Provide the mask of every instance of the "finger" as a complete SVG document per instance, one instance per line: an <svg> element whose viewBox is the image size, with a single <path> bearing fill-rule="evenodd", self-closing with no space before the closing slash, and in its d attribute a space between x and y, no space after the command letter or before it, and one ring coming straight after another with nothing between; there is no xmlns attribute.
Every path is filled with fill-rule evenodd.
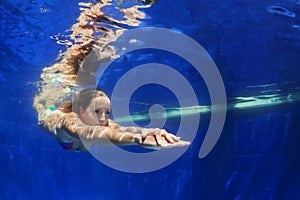
<svg viewBox="0 0 300 200"><path fill-rule="evenodd" d="M142 137L145 138L148 136L153 136L157 134L155 130L156 129L152 129L150 128L148 129L143 129L142 132Z"/></svg>
<svg viewBox="0 0 300 200"><path fill-rule="evenodd" d="M172 134L170 134L173 140L176 142L180 141L180 137L178 137Z"/></svg>
<svg viewBox="0 0 300 200"><path fill-rule="evenodd" d="M144 145L155 146L159 146L157 144L157 142L154 136L148 136L144 139L143 144Z"/></svg>
<svg viewBox="0 0 300 200"><path fill-rule="evenodd" d="M134 136L134 141L138 143L138 144L142 144L142 139L141 135L137 134L135 135Z"/></svg>
<svg viewBox="0 0 300 200"><path fill-rule="evenodd" d="M170 143L163 137L162 138L162 142L160 146L164 147L165 146L169 145L167 144L172 144Z"/></svg>
<svg viewBox="0 0 300 200"><path fill-rule="evenodd" d="M172 136L173 135L167 134L166 133L165 137L168 143L172 143L172 145L175 141Z"/></svg>
<svg viewBox="0 0 300 200"><path fill-rule="evenodd" d="M141 131L142 138L146 138L148 136L149 132L149 130L147 129L142 129L142 133Z"/></svg>
<svg viewBox="0 0 300 200"><path fill-rule="evenodd" d="M157 141L158 146L162 146L162 137L159 135L155 135L156 143Z"/></svg>
<svg viewBox="0 0 300 200"><path fill-rule="evenodd" d="M180 138L172 134L167 132L167 131L163 129L162 133L163 137L164 135L166 139L171 142L174 141L172 142L177 142L181 139Z"/></svg>
<svg viewBox="0 0 300 200"><path fill-rule="evenodd" d="M138 144L142 144L143 141L141 136L139 137L138 138Z"/></svg>

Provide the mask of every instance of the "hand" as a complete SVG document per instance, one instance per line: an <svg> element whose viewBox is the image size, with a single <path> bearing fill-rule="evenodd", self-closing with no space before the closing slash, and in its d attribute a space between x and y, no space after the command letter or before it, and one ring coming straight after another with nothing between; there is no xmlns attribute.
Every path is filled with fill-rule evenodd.
<svg viewBox="0 0 300 200"><path fill-rule="evenodd" d="M179 142L180 141L180 137L178 137L170 133L163 129L156 128L154 129L143 129L142 134L142 138L144 139L143 144L147 145L158 146L167 146L170 144L175 144Z"/></svg>

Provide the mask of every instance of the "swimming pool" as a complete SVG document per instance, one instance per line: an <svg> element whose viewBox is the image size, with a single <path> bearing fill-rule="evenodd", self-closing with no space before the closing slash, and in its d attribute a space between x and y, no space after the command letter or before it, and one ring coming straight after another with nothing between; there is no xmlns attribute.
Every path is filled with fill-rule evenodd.
<svg viewBox="0 0 300 200"><path fill-rule="evenodd" d="M98 199L239 199L296 199L299 195L300 174L299 149L298 145L299 135L299 58L299 1L278 2L273 0L254 3L250 1L199 1L158 1L148 8L140 9L146 14L144 19L139 19L140 23L138 27L160 27L183 33L199 43L209 54L216 65L221 76L226 90L227 108L225 124L219 139L208 155L200 159L198 153L211 120L211 99L203 74L199 75L189 68L187 61L169 52L159 50L153 51L146 49L141 52L135 51L121 57L98 85L112 95L114 86L123 74L135 66L155 62L171 66L184 75L192 86L200 103L191 108L193 115L200 114L199 128L195 138L181 157L164 168L154 171L142 173L129 173L116 170L100 162L88 153L78 153L65 151L43 130L37 124L37 117L32 105L34 96L38 93L40 77L43 68L57 62L57 55L65 51L70 32L68 31L80 13L77 0L62 5L60 1L36 1L2 1L0 9L1 13L1 67L0 78L2 95L0 99L1 105L0 123L1 143L1 184L0 193L1 199L51 199L55 198ZM167 88L154 84L141 87L132 95L129 109L132 115L136 115L137 124L143 126L149 123L148 109L154 104L160 104L165 106L169 115L174 114L173 118L168 118L165 127L174 132L178 129L180 120L178 116L189 107L181 107L171 91ZM118 9L111 10L107 7L105 13L118 19ZM120 5L128 8L136 3L129 2ZM133 29L133 26L121 25L126 29Z"/></svg>

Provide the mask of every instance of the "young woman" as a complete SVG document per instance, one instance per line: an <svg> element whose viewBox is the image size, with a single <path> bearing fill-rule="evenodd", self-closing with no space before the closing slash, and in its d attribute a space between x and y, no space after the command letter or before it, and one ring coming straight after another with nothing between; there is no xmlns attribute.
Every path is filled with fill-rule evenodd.
<svg viewBox="0 0 300 200"><path fill-rule="evenodd" d="M190 142L181 141L180 138L167 132L163 129L153 129L133 127L123 127L109 119L110 107L110 98L102 91L94 89L85 89L78 93L73 101L73 105L71 102L66 103L61 107L55 110L53 109L46 112L40 120L40 124L47 128L52 134L52 135L64 149L78 151L87 151L85 144L89 144L88 147L94 144L103 145L108 144L107 139L116 144L132 144L134 143L144 145L167 147L168 146L181 146L188 145Z"/></svg>
<svg viewBox="0 0 300 200"><path fill-rule="evenodd" d="M93 5L92 3L80 3L82 11L78 18L78 22L72 26L70 38L73 43L64 53L60 61L55 63L49 67L45 67L41 75L40 93L35 96L33 106L38 114L39 124L45 127L64 149L81 151L85 151L86 147L82 144L103 144L107 143L107 139L115 143L120 144L126 143L130 144L134 143L146 145L159 146L169 146L186 145L190 143L181 141L177 137L168 133L162 129L145 129L134 127L123 127L108 119L108 114L110 110L110 101L106 94L98 90L92 89L83 90L77 96L74 101L74 106L70 103L65 104L59 108L54 107L60 102L68 99L74 88L80 86L95 85L96 78L92 75L98 70L100 62L116 57L115 50L111 44L121 35L124 30L123 26L118 27L118 24L124 24L130 26L137 26L140 22L136 19L141 19L146 16L138 9L148 7L148 5L142 6L135 6L121 9L124 15L124 20L116 19L104 15L103 8L111 4L111 0L102 0ZM95 49L102 54L95 63L84 64L89 54ZM83 79L78 78L78 73L82 73L89 78ZM110 28L100 25L108 22Z"/></svg>

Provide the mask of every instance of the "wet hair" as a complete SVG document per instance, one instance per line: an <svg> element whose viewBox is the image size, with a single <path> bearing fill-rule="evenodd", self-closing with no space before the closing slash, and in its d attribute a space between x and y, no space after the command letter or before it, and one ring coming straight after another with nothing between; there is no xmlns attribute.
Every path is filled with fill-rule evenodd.
<svg viewBox="0 0 300 200"><path fill-rule="evenodd" d="M80 114L80 108L82 108L85 110L90 104L93 98L94 99L96 97L105 97L109 99L109 98L106 93L100 90L93 88L88 88L83 90L82 90L77 94L74 97L72 102L66 102L61 105L60 108L61 111L66 113L73 112Z"/></svg>

